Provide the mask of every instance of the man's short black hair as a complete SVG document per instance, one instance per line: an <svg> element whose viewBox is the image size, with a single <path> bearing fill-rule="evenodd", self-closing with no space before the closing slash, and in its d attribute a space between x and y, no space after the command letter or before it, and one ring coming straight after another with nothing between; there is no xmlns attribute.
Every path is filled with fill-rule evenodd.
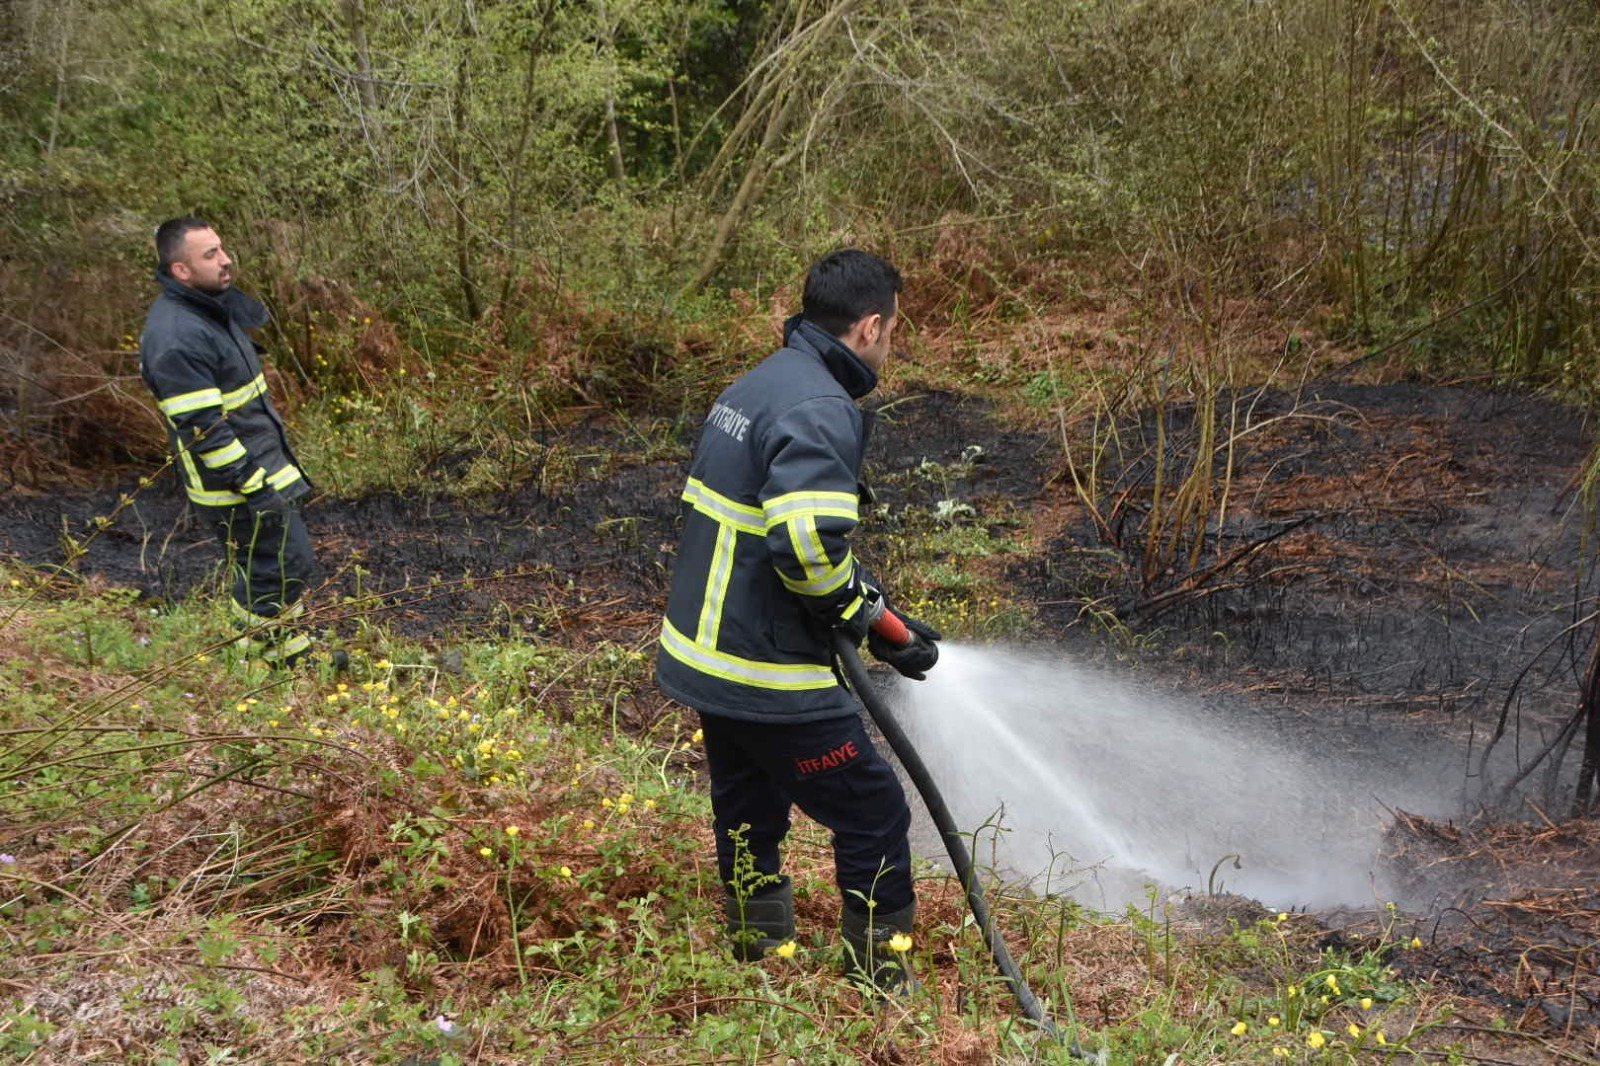
<svg viewBox="0 0 1600 1066"><path fill-rule="evenodd" d="M181 256L187 234L195 230L212 228L208 222L193 216L181 216L162 222L155 232L155 242L158 254L158 264L160 268L166 269Z"/></svg>
<svg viewBox="0 0 1600 1066"><path fill-rule="evenodd" d="M886 260L872 253L857 249L843 249L828 254L814 264L807 275L802 298L802 316L837 338L846 334L855 323L872 314L879 313L887 319L896 312L896 295L902 290L902 279L895 267Z"/></svg>

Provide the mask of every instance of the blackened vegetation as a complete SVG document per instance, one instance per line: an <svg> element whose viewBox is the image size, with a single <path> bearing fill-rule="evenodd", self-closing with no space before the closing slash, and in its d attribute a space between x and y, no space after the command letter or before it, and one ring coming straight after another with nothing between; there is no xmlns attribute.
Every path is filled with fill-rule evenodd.
<svg viewBox="0 0 1600 1066"><path fill-rule="evenodd" d="M1398 952L1391 959L1407 978L1435 982L1445 974L1458 992L1511 1017L1519 1031L1557 1037L1600 1028L1600 847L1600 822L1578 819L1562 824L1500 824L1465 828L1443 825L1398 811L1384 838L1386 867L1401 877L1404 889L1417 898L1434 898L1437 923L1417 949ZM1476 1021L1469 1006L1465 1021Z"/></svg>
<svg viewBox="0 0 1600 1066"><path fill-rule="evenodd" d="M1584 522L1578 486L1589 438L1582 414L1541 396L1410 386L1331 386L1228 398L1240 412L1225 523L1208 522L1203 544L1184 543L1159 573L1145 569L1156 435L1148 414L1126 426L1121 460L1104 478L1107 522L1067 524L1028 568L1047 618L1068 627L1091 609L1108 611L1142 632L1161 627L1165 648L1180 647L1189 664L1212 675L1247 672L1254 686L1336 697L1365 705L1478 723L1489 748L1515 735L1518 765L1508 780L1480 782L1485 802L1504 802L1513 786L1539 785L1548 796L1568 788L1584 730L1575 686L1591 656L1595 589L1584 562ZM1196 446L1189 409L1168 410L1163 459L1169 484L1187 474ZM1211 476L1219 486L1228 473L1219 452Z"/></svg>

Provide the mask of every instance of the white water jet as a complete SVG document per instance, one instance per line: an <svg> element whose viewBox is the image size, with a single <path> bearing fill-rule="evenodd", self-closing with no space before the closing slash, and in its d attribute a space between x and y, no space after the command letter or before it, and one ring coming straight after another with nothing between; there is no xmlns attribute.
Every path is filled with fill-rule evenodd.
<svg viewBox="0 0 1600 1066"><path fill-rule="evenodd" d="M1229 892L1254 898L1273 909L1366 904L1389 897L1374 864L1386 806L1433 816L1451 799L1437 758L1419 756L1386 771L1349 745L1349 726L1329 738L1328 751L1299 751L1238 716L1227 719L1195 702L1056 657L945 642L938 665L923 683L899 683L889 695L890 706L938 784L957 823L965 833L989 826L968 842L977 863L1107 911L1144 898L1152 882L1164 891ZM916 832L919 853L942 860L937 834L923 826Z"/></svg>

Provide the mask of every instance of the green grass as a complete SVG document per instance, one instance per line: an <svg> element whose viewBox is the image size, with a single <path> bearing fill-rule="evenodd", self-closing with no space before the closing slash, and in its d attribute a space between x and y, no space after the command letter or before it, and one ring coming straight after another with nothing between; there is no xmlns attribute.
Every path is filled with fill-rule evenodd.
<svg viewBox="0 0 1600 1066"><path fill-rule="evenodd" d="M464 644L461 673L440 669L437 653L364 619L346 674L325 664L288 680L231 658L226 618L207 597L153 610L130 593L0 564L0 681L8 695L0 715L0 961L0 1054L18 1062L262 1062L621 1063L902 1061L1069 1062L1065 1048L1040 1041L1019 1018L947 876L921 870L922 919L911 957L924 985L904 1000L875 1011L841 974L827 834L800 818L789 853L802 922L794 956L741 966L723 952L702 760L691 719L673 712L625 729L617 707L650 689L647 656L626 645L571 647L522 639ZM1059 1021L1108 1062L1283 1062L1365 1062L1382 1030L1387 1054L1423 1025L1426 994L1395 981L1384 959L1403 945L1385 942L1357 959L1318 955L1309 923L1281 918L1199 940L1184 936L1156 903L1132 915L1094 915L1069 900L1008 891L993 897L1020 964ZM970 532L930 530L928 545L956 552Z"/></svg>

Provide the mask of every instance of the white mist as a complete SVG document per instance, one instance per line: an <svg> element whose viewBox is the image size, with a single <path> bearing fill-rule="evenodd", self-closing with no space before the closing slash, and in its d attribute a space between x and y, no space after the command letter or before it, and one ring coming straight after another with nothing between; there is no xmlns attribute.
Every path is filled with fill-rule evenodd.
<svg viewBox="0 0 1600 1066"><path fill-rule="evenodd" d="M982 828L973 851L976 863L1097 908L1113 911L1144 897L1151 882L1164 891L1230 892L1259 900L1271 909L1369 904L1386 897L1374 865L1386 805L1424 814L1438 813L1449 798L1437 772L1376 769L1344 726L1321 751L1295 751L1272 737L1265 717L1223 716L1191 701L1057 657L944 642L939 663L923 683L898 683L889 695L890 706L933 776L962 831ZM944 858L938 835L924 823L916 832L918 851L937 861Z"/></svg>

